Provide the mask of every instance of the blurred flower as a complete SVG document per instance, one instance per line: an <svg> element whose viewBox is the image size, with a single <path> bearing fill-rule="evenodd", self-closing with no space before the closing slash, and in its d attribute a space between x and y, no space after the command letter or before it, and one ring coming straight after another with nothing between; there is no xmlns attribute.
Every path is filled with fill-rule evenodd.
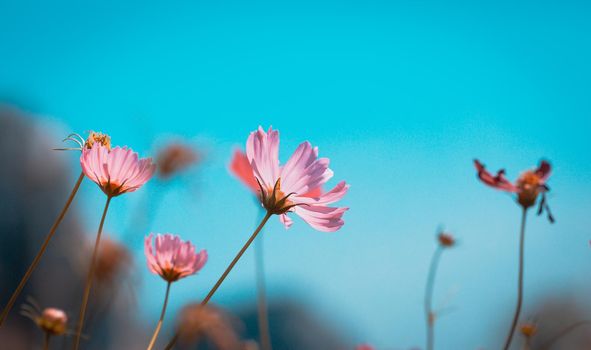
<svg viewBox="0 0 591 350"><path fill-rule="evenodd" d="M543 160L536 169L529 170L522 173L515 183L512 183L506 178L504 169L499 170L495 176L494 176L486 170L484 165L477 160L473 160L481 181L487 185L500 190L512 193L516 193L517 197L517 202L525 209L534 205L537 199L538 195L542 195L542 199L540 203L538 214L541 214L543 210L547 210L549 221L554 221L546 201L545 194L550 190L546 183L551 173L551 166L549 162Z"/></svg>
<svg viewBox="0 0 591 350"><path fill-rule="evenodd" d="M367 344L361 344L363 345L359 345L354 349L357 350L373 350L375 349L371 346Z"/></svg>
<svg viewBox="0 0 591 350"><path fill-rule="evenodd" d="M308 197L306 194L319 188L333 176L333 172L328 168L329 158L318 158L318 149L311 146L309 142L301 143L285 165L280 166L278 156L279 148L279 132L270 128L266 133L260 126L257 131L252 132L247 140L246 151L247 158L258 186L258 193L262 204L269 213L280 215L280 220L287 227L291 226L292 220L286 214L293 211L311 226L320 231L331 232L339 229L345 224L341 217L348 208L344 207L337 208L327 206L341 199L346 193L349 187L344 181L337 184L331 191L321 194L316 197ZM247 175L246 170L242 173Z"/></svg>
<svg viewBox="0 0 591 350"><path fill-rule="evenodd" d="M528 338L529 338L533 337L536 333L537 331L537 327L535 324L531 323L525 323L520 326L520 331L522 335Z"/></svg>
<svg viewBox="0 0 591 350"><path fill-rule="evenodd" d="M68 318L64 311L54 308L45 308L42 313L37 319L37 323L40 328L45 331L53 335L60 335L64 333L67 329L67 324Z"/></svg>
<svg viewBox="0 0 591 350"><path fill-rule="evenodd" d="M167 179L176 173L184 170L200 160L200 155L195 151L189 147L178 143L174 144L171 144L160 150L156 158L156 162L159 176L163 179Z"/></svg>
<svg viewBox="0 0 591 350"><path fill-rule="evenodd" d="M147 260L147 264L149 269L152 273L160 275L163 279L169 282L173 282L190 275L197 273L206 263L208 256L206 251L202 250L196 254L196 247L188 241L182 241L179 236L169 234L157 235L155 241L155 254L152 244L153 233L145 238L144 250Z"/></svg>
<svg viewBox="0 0 591 350"><path fill-rule="evenodd" d="M232 174L233 174L247 186L250 190L256 194L259 190L259 186L254 176L252 168L245 153L239 150L235 150L232 158L230 164L230 170Z"/></svg>
<svg viewBox="0 0 591 350"><path fill-rule="evenodd" d="M439 244L443 247L450 247L454 246L456 242L454 237L450 234L444 232L440 232L437 237Z"/></svg>
<svg viewBox="0 0 591 350"><path fill-rule="evenodd" d="M231 324L229 317L219 309L211 306L203 306L199 304L189 304L183 308L180 315L178 333L180 342L187 345L195 343L202 339L206 339L210 341L214 344L216 349L223 350L232 350L241 349L241 343Z"/></svg>
<svg viewBox="0 0 591 350"><path fill-rule="evenodd" d="M35 302L29 297L29 304L23 304L21 307L21 314L35 322L39 328L50 335L63 335L67 330L67 324L68 318L66 314L63 310L55 308L46 308L41 311Z"/></svg>
<svg viewBox="0 0 591 350"><path fill-rule="evenodd" d="M92 148L83 150L80 160L82 169L86 176L97 184L109 198L137 190L151 178L155 170L155 166L149 158L138 159L138 154L127 148L116 147L110 151L107 147L95 142Z"/></svg>
<svg viewBox="0 0 591 350"><path fill-rule="evenodd" d="M129 269L132 260L131 255L127 248L123 245L111 239L107 238L102 241L97 257L95 271L95 277L100 281L109 283L113 281L125 271Z"/></svg>

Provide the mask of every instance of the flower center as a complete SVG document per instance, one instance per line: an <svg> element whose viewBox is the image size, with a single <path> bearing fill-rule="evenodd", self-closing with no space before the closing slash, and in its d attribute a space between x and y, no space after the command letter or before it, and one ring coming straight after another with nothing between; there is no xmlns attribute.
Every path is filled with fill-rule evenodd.
<svg viewBox="0 0 591 350"><path fill-rule="evenodd" d="M278 179L273 188L268 188L264 190L261 185L261 201L264 207L270 212L274 214L279 215L283 214L287 212L295 206L296 204L288 199L291 194L285 194L281 189L281 179Z"/></svg>
<svg viewBox="0 0 591 350"><path fill-rule="evenodd" d="M523 207L527 208L535 204L538 195L541 191L543 183L542 179L536 173L532 171L527 171L521 175L517 181L517 186L520 191L518 194L518 201Z"/></svg>

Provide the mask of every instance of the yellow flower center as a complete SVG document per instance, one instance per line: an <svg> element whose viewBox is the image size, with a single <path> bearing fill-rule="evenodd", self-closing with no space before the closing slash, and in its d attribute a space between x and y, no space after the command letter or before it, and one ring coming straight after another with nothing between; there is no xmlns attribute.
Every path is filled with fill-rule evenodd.
<svg viewBox="0 0 591 350"><path fill-rule="evenodd" d="M85 143L85 147L90 149L95 143L99 143L106 147L110 152L111 148L111 142L110 137L109 135L98 132L91 131Z"/></svg>

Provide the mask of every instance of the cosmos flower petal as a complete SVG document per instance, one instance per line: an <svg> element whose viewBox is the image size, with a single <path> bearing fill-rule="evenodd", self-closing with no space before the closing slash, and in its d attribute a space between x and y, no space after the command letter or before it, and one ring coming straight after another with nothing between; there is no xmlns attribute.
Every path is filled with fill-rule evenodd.
<svg viewBox="0 0 591 350"><path fill-rule="evenodd" d="M343 214L349 209L345 207L341 208L336 208L324 206L297 206L295 209L295 213L299 216L311 226L317 230L325 232L333 232L338 230L344 225L344 221L342 219Z"/></svg>
<svg viewBox="0 0 591 350"><path fill-rule="evenodd" d="M293 222L293 220L286 215L288 214L281 214L279 217L280 222L284 225L286 229L288 229L292 226Z"/></svg>
<svg viewBox="0 0 591 350"><path fill-rule="evenodd" d="M325 205L333 203L338 201L342 199L348 191L350 186L345 181L341 181L331 190L323 194L321 192L317 197L299 196L297 198L297 202L302 203L320 205Z"/></svg>
<svg viewBox="0 0 591 350"><path fill-rule="evenodd" d="M544 183L549 177L551 173L551 166L549 162L544 160L543 159L540 163L540 164L536 170L535 169L535 174L539 177L542 183Z"/></svg>
<svg viewBox="0 0 591 350"><path fill-rule="evenodd" d="M273 186L279 174L279 161L278 157L279 139L279 132L270 128L267 133L260 126L259 129L251 133L247 141L246 153L249 161L253 169L254 174L265 186L269 187Z"/></svg>
<svg viewBox="0 0 591 350"><path fill-rule="evenodd" d="M230 163L230 171L248 187L252 191L255 193L259 192L259 186L253 174L252 168L245 153L244 153L239 150L235 150L232 159Z"/></svg>
<svg viewBox="0 0 591 350"><path fill-rule="evenodd" d="M478 173L480 180L487 185L497 189L509 192L518 192L518 188L508 180L506 178L504 175L504 170L499 170L496 176L494 176L486 170L484 165L477 160L473 160Z"/></svg>

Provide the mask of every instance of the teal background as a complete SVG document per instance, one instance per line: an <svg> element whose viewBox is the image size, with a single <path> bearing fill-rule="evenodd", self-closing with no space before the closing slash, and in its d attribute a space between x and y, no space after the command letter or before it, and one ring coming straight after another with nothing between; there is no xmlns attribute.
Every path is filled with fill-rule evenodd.
<svg viewBox="0 0 591 350"><path fill-rule="evenodd" d="M335 178L331 185L344 178L352 187L342 204L350 207L343 230L331 234L316 232L300 220L287 232L274 219L265 231L267 278L272 299L296 298L333 327L343 332L351 344L368 341L383 349L406 348L423 344L422 294L436 229L442 224L459 238L462 244L443 256L435 292L435 304L454 308L437 323L437 343L443 349L498 347L501 341L495 332L508 326L515 299L519 209L508 196L485 187L477 181L471 161L477 156L493 170L505 166L511 179L546 157L554 164L549 201L558 222L554 225L531 214L528 221L524 318L535 315L529 306L544 295L560 293L588 299L590 270L591 148L591 25L588 2L335 1L100 1L0 1L0 99L35 114L56 140L67 133L100 130L111 134L115 144L128 145L144 155L152 155L157 146L174 137L186 138L206 152L204 164L168 187L153 181L137 193L117 198L105 224L108 231L121 236L130 216L155 195L162 204L148 205L152 231L177 233L209 251L210 261L199 275L174 284L169 317L186 301L201 299L248 236L258 215L249 193L226 169L233 147L243 147L250 130L271 125L281 131L281 157L284 162L301 141L308 140L330 159ZM157 317L166 285L144 268L141 232L127 240L136 252L141 281L140 296L141 316L149 327ZM213 299L219 304L235 307L254 300L253 252L248 253ZM87 180L79 200L90 237L98 223L105 196ZM64 154L72 168L72 183L79 170L75 154Z"/></svg>

